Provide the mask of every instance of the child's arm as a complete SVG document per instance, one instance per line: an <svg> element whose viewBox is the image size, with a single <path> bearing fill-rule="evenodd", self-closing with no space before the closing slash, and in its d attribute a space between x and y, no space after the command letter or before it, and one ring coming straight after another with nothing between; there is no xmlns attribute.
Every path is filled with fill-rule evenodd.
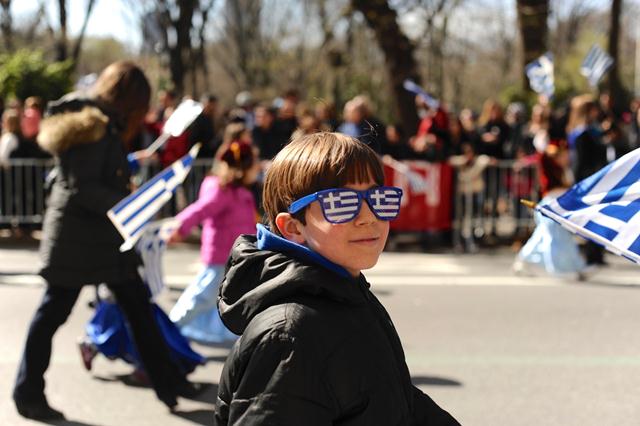
<svg viewBox="0 0 640 426"><path fill-rule="evenodd" d="M296 343L296 339L281 334L281 330L275 330L262 337L247 359L230 365L229 360L235 358L235 352L230 354L223 370L216 405L216 425L231 425L242 419L242 424L269 425L283 425L328 426L332 425L331 400L319 374L320 368L312 362L315 358L308 348ZM242 352L248 349L236 346L232 350ZM245 371L236 371L243 367Z"/></svg>
<svg viewBox="0 0 640 426"><path fill-rule="evenodd" d="M180 224L178 231L179 235L184 237L189 233L192 228L204 220L209 217L213 217L219 214L227 205L223 192L218 184L206 178L199 192L199 198L193 203L188 206L175 217Z"/></svg>

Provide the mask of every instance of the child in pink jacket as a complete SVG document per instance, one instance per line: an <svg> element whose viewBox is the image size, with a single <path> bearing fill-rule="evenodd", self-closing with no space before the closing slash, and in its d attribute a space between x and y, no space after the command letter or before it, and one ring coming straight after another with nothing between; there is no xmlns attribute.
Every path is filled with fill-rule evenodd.
<svg viewBox="0 0 640 426"><path fill-rule="evenodd" d="M213 344L235 339L236 336L226 329L220 320L217 309L217 300L218 286L222 278L226 261L233 243L240 234L255 234L256 218L256 208L253 195L247 187L255 182L258 172L259 166L252 146L235 138L232 142L220 148L214 167L214 172L203 180L197 200L186 208L176 216L179 225L171 239L175 241L187 235L194 226L202 223L201 248L201 259L205 267L195 280L184 291L169 314L170 319L179 327L182 334L189 339L206 344Z"/></svg>

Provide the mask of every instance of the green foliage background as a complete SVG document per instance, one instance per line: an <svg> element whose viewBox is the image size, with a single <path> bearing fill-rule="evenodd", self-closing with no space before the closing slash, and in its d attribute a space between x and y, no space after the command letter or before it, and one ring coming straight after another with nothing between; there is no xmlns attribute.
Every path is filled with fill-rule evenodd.
<svg viewBox="0 0 640 426"><path fill-rule="evenodd" d="M5 98L15 98L23 100L30 96L39 96L45 101L56 99L72 89L72 80L73 64L70 60L63 62L52 62L45 60L43 52L23 49L11 54L0 55L0 97Z"/></svg>

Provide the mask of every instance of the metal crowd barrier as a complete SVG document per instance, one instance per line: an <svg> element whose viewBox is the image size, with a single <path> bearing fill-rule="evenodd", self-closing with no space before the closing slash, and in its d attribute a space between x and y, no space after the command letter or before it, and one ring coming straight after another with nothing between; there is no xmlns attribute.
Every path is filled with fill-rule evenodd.
<svg viewBox="0 0 640 426"><path fill-rule="evenodd" d="M489 166L482 174L484 186L481 192L464 192L456 178L452 196L454 211L452 222L454 244L468 244L488 236L506 237L528 232L533 226L531 211L518 203L520 198L527 198L533 201L538 201L539 186L535 167L530 165L516 170L513 161L500 161L495 165ZM46 195L45 179L53 165L53 160L29 159L15 159L0 168L0 225L19 226L29 224L38 225L42 224ZM210 159L196 159L190 173L172 201L160 212L160 217L170 217L197 198L199 187L204 177L209 173L212 163ZM158 164L143 167L134 179L140 185L162 169Z"/></svg>
<svg viewBox="0 0 640 426"><path fill-rule="evenodd" d="M45 180L54 163L51 159L12 159L9 163L0 165L0 225L6 225L17 226L29 224L42 224L43 214L45 206Z"/></svg>
<svg viewBox="0 0 640 426"><path fill-rule="evenodd" d="M522 198L537 202L539 198L539 180L536 165L516 166L516 161L504 160L486 168L481 175L483 185L481 190L474 188L465 187L457 178L457 169L453 196L454 210L454 216L452 224L454 246L471 251L475 250L477 241L489 239L522 239L529 235L535 224L532 211L519 202Z"/></svg>
<svg viewBox="0 0 640 426"><path fill-rule="evenodd" d="M0 166L0 226L42 225L47 192L45 181L54 164L54 160L48 159L12 159L7 163ZM161 217L169 217L197 198L199 186L211 167L211 160L205 159L196 159L194 163L192 169L181 188L177 192L175 200L164 208L161 213ZM133 180L139 184L158 173L162 167L158 165L143 166Z"/></svg>

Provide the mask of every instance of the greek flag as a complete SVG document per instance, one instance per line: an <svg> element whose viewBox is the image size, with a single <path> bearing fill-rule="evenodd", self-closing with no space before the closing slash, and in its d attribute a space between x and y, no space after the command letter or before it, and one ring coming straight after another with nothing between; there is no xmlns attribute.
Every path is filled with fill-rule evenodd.
<svg viewBox="0 0 640 426"><path fill-rule="evenodd" d="M144 228L158 211L170 200L176 188L184 181L200 148L200 144L196 144L185 156L175 162L143 185L139 189L116 204L107 214L110 219L125 240L119 250L124 251L132 248L140 236Z"/></svg>
<svg viewBox="0 0 640 426"><path fill-rule="evenodd" d="M587 78L591 86L595 87L604 75L613 64L614 60L610 55L601 49L598 45L594 44L587 54L580 68L580 73Z"/></svg>
<svg viewBox="0 0 640 426"><path fill-rule="evenodd" d="M531 89L550 98L553 96L555 90L554 81L554 67L553 56L551 52L548 52L526 65L525 72L529 80Z"/></svg>
<svg viewBox="0 0 640 426"><path fill-rule="evenodd" d="M416 95L420 96L431 109L439 109L439 101L434 98L427 93L423 88L411 80L406 78L403 83L403 88L408 91Z"/></svg>
<svg viewBox="0 0 640 426"><path fill-rule="evenodd" d="M169 219L162 221L155 221L148 224L144 229L135 245L135 248L142 258L143 264L138 270L144 282L148 285L153 299L158 296L164 287L162 260L162 256L166 248L168 240L172 232L179 225L175 219Z"/></svg>
<svg viewBox="0 0 640 426"><path fill-rule="evenodd" d="M401 202L401 197L402 193L396 188L374 188L369 191L368 198L371 202L371 206L375 214L382 218L395 218L399 214Z"/></svg>
<svg viewBox="0 0 640 426"><path fill-rule="evenodd" d="M640 264L640 202L640 147L612 163L593 175L576 184L561 196L545 205L537 205L536 209L572 232L602 245L610 251Z"/></svg>

